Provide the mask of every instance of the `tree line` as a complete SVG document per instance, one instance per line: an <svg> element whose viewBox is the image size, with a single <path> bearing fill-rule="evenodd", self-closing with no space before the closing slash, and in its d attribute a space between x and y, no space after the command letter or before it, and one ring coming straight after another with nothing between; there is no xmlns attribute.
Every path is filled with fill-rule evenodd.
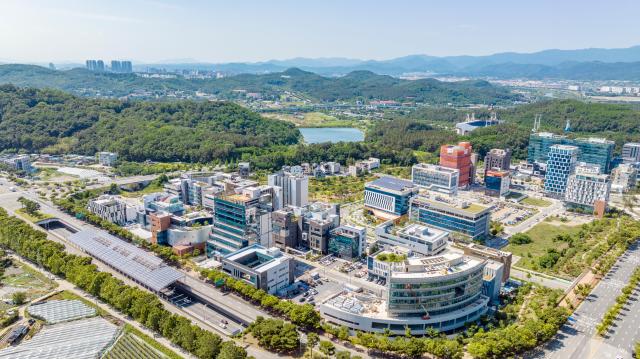
<svg viewBox="0 0 640 359"><path fill-rule="evenodd" d="M100 299L154 331L165 337L178 346L199 358L213 358L236 359L246 358L246 351L231 341L224 342L218 335L191 324L189 319L167 311L156 295L135 287L126 285L109 273L98 271L91 258L65 253L64 245L48 240L45 233L37 230L18 218L8 215L7 211L0 207L0 246L11 250L51 272L64 278L88 293Z"/></svg>

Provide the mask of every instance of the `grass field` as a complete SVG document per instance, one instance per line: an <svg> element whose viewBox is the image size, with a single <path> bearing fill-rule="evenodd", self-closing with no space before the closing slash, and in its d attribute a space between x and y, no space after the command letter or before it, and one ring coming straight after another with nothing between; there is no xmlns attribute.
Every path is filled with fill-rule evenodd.
<svg viewBox="0 0 640 359"><path fill-rule="evenodd" d="M163 186L158 184L154 181L153 180L150 184L141 190L137 191L130 192L124 191L120 191L120 195L124 197L133 198L140 197L140 196L156 192L162 192L164 191Z"/></svg>
<svg viewBox="0 0 640 359"><path fill-rule="evenodd" d="M503 249L523 258L518 262L518 266L529 268L525 263L529 262L534 259L546 253L548 249L552 248L560 250L567 245L564 243L558 243L553 241L554 237L559 234L575 234L579 232L581 228L580 226L555 225L543 222L538 224L525 233L531 237L532 242L528 244L516 245L510 244ZM528 254L531 254L532 258L528 258Z"/></svg>
<svg viewBox="0 0 640 359"><path fill-rule="evenodd" d="M274 118L294 123L296 126L301 127L317 128L324 127L362 127L361 121L351 120L343 120L322 112L309 112L298 115L288 114L265 114L266 117Z"/></svg>
<svg viewBox="0 0 640 359"><path fill-rule="evenodd" d="M38 211L33 215L31 215L25 212L24 209L20 208L15 211L18 215L29 221L33 222L37 222L48 218L52 218L53 216L46 214L43 213Z"/></svg>
<svg viewBox="0 0 640 359"><path fill-rule="evenodd" d="M551 202L550 202L546 200L537 198L527 197L520 202L521 204L534 206L541 207L547 207L551 205Z"/></svg>
<svg viewBox="0 0 640 359"><path fill-rule="evenodd" d="M309 191L310 199L314 201L323 201L343 203L347 203L362 200L364 196L364 187L365 183L375 178L374 176L370 175L368 176L359 177L345 176L332 176L319 180L312 178L310 181Z"/></svg>

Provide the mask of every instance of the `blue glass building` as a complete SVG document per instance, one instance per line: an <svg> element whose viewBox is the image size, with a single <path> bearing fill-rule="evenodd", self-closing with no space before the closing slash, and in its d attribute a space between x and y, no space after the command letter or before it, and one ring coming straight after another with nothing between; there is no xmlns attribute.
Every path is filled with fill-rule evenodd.
<svg viewBox="0 0 640 359"><path fill-rule="evenodd" d="M529 163L539 162L540 163L547 163L551 147L555 145L567 145L576 147L580 150L577 161L599 165L601 173L609 173L611 169L611 162L613 159L614 142L601 138L584 138L570 139L565 136L544 132L539 133L532 133L529 140L528 153L527 159Z"/></svg>
<svg viewBox="0 0 640 359"><path fill-rule="evenodd" d="M487 235L489 231L490 221L490 207L486 207L476 204L461 204L445 202L436 200L423 196L416 196L411 199L411 212L410 214L412 219L438 228L461 233L466 235L474 239Z"/></svg>
<svg viewBox="0 0 640 359"><path fill-rule="evenodd" d="M406 214L409 209L409 199L418 193L418 187L411 181L388 176L384 176L365 184L365 194L364 202L365 206L371 209L385 212L393 215L400 216Z"/></svg>

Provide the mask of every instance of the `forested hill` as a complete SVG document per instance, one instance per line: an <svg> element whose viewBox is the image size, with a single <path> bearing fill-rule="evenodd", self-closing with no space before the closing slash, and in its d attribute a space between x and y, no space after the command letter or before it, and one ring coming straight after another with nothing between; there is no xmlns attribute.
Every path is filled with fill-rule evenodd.
<svg viewBox="0 0 640 359"><path fill-rule="evenodd" d="M163 102L126 102L115 100L102 100L77 97L55 90L24 89L9 85L1 85L0 90L0 150L25 150L29 152L69 152L92 155L97 151L116 151L123 159L137 161L149 160L207 162L213 160L238 160L244 152L251 153L274 146L298 143L300 132L290 123L264 118L235 104L224 102L201 102L185 101Z"/></svg>
<svg viewBox="0 0 640 359"><path fill-rule="evenodd" d="M574 137L588 136L603 137L616 141L616 153L620 152L622 144L629 142L640 142L640 111L630 105L595 103L588 103L575 100L550 100L497 110L498 117L504 122L499 125L478 129L465 136L454 136L452 129L455 123L464 121L468 110L458 110L451 108L423 108L379 124L370 132L367 141L381 141L391 148L408 148L430 152L435 152L442 141L469 140L482 157L490 148L512 148L515 158L522 159L526 157L527 145L536 114L542 115L541 130L561 134L568 119L572 129L568 135ZM475 117L479 119L490 117L489 111L475 109ZM395 129L408 128L414 129L407 135ZM445 131L442 127L450 128Z"/></svg>
<svg viewBox="0 0 640 359"><path fill-rule="evenodd" d="M342 77L326 77L294 68L282 72L258 75L254 74L244 74L217 79L193 80L180 77L171 79L143 78L133 74L116 74L91 72L84 69L76 69L65 71L56 71L37 66L27 65L0 65L0 84L9 83L20 86L56 88L76 94L118 97L143 92L164 96L171 91L184 91L188 93L199 91L215 95L226 100L238 96L237 89L260 93L267 98L277 98L286 91L292 91L314 100L324 102L366 100L383 100L414 101L435 104L509 104L522 99L520 96L512 93L506 88L493 85L485 81L442 82L434 79L405 80L383 75L378 75L368 71L356 71Z"/></svg>

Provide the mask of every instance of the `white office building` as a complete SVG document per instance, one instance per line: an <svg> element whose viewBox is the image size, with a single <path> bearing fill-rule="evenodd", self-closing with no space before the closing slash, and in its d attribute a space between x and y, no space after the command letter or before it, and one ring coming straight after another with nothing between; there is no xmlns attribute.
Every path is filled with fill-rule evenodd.
<svg viewBox="0 0 640 359"><path fill-rule="evenodd" d="M120 196L103 195L95 199L89 201L87 208L89 211L103 219L119 225L124 225L136 219L136 207L128 205Z"/></svg>
<svg viewBox="0 0 640 359"><path fill-rule="evenodd" d="M259 289L262 289L268 293L274 294L279 290L288 286L293 282L294 276L294 263L292 259L283 253L276 247L266 248L257 244L255 244L228 254L222 258L222 270L237 279L243 280Z"/></svg>
<svg viewBox="0 0 640 359"><path fill-rule="evenodd" d="M396 247L400 247L425 255L433 255L443 251L446 247L447 241L449 237L449 232L439 229L416 223L410 224L403 228L396 228L390 220L376 227L375 232L377 241L386 244Z"/></svg>
<svg viewBox="0 0 640 359"><path fill-rule="evenodd" d="M611 174L612 180L611 190L615 192L625 192L631 189L636 187L637 179L637 169L633 165L629 164L620 164L619 166L613 169Z"/></svg>
<svg viewBox="0 0 640 359"><path fill-rule="evenodd" d="M418 186L426 189L451 195L455 195L457 193L459 177L459 170L432 164L421 163L413 166L412 169L412 182Z"/></svg>
<svg viewBox="0 0 640 359"><path fill-rule="evenodd" d="M575 167L575 173L571 174L567 181L566 191L564 199L567 206L593 212L598 207L602 207L602 212L604 212L604 207L608 200L611 184L609 180L609 176L605 174L601 174L599 166L583 163L581 163Z"/></svg>
<svg viewBox="0 0 640 359"><path fill-rule="evenodd" d="M635 163L640 162L640 143L627 143L623 145L622 152L622 158L625 163Z"/></svg>
<svg viewBox="0 0 640 359"><path fill-rule="evenodd" d="M283 171L279 171L268 176L268 182L269 186L276 186L282 188L282 199L280 207L289 205L298 207L302 207L308 205L308 195L309 179L306 175L298 174Z"/></svg>

